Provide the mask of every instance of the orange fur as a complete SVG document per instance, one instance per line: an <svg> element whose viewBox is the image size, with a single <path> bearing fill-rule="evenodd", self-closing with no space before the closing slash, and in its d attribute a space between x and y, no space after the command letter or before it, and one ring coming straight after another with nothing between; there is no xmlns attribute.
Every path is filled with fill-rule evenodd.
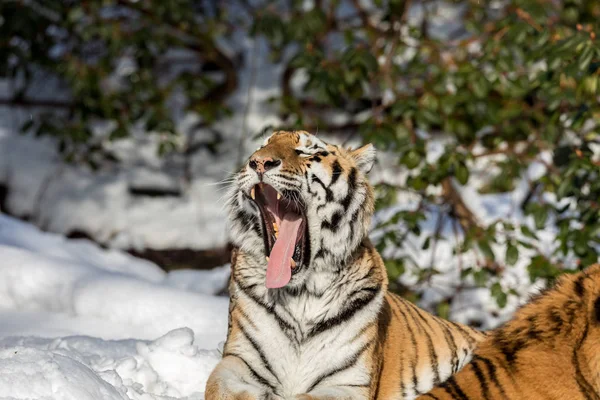
<svg viewBox="0 0 600 400"><path fill-rule="evenodd" d="M541 294L519 310L511 321L491 334L477 349L471 362L462 371L418 400L481 399L517 399L540 400L545 399L600 400L600 265L595 265L582 272L561 277L555 287Z"/></svg>

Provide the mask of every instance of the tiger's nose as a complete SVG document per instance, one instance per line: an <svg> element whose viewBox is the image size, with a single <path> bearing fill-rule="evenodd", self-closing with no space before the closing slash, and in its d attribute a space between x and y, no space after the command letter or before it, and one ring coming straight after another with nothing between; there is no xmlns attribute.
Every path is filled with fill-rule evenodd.
<svg viewBox="0 0 600 400"><path fill-rule="evenodd" d="M249 162L249 166L258 173L260 174L264 173L269 170L274 168L281 164L281 160L277 159L274 159L270 157L252 157Z"/></svg>

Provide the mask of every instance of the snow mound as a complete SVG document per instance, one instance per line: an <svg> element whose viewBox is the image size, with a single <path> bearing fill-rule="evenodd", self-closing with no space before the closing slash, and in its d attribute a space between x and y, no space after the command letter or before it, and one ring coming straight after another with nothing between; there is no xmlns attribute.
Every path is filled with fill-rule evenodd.
<svg viewBox="0 0 600 400"><path fill-rule="evenodd" d="M42 321L33 326L24 326L16 322L0 324L0 335L25 333L45 336L49 333L46 328L61 335L70 334L88 334L108 339L135 337L142 339L154 339L170 330L185 326L191 328L207 346L214 347L224 338L227 322L227 299L201 293L210 293L225 286L228 276L226 267L211 272L197 271L178 272L173 278L153 264L114 250L107 251L86 240L68 240L53 234L44 233L31 226L0 214L0 251L3 261L0 265L0 313L19 311L42 314ZM56 332L56 328L64 328L54 321L53 315L61 319L70 317L73 322L82 322L80 330L72 323L73 330L66 329ZM187 276L187 286L181 285L181 276ZM92 330L87 322L94 322Z"/></svg>
<svg viewBox="0 0 600 400"><path fill-rule="evenodd" d="M125 397L86 366L71 358L54 353L30 348L13 347L0 350L0 383L4 394L16 399L28 399L32 396L43 399L69 399L92 400L98 399L117 400L125 399Z"/></svg>
<svg viewBox="0 0 600 400"><path fill-rule="evenodd" d="M207 377L220 358L218 351L199 350L194 344L194 332L188 328L181 328L170 332L157 340L149 342L133 340L109 341L88 337L70 337L58 339L8 338L0 340L0 395L5 399L103 400L144 400L170 398L202 399Z"/></svg>
<svg viewBox="0 0 600 400"><path fill-rule="evenodd" d="M220 358L218 347L225 339L227 327L228 299L212 295L224 287L229 275L229 265L211 271L183 271L167 274L155 265L115 250L108 251L86 240L69 240L54 234L45 233L30 225L0 214L0 360L0 399L131 400L202 399L207 378Z"/></svg>

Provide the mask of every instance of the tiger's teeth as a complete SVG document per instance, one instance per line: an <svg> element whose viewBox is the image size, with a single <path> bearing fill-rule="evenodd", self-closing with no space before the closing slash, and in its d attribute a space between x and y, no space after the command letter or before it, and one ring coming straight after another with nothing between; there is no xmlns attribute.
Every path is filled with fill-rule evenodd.
<svg viewBox="0 0 600 400"><path fill-rule="evenodd" d="M251 190L250 194L252 199L255 200L255 187L252 187Z"/></svg>
<svg viewBox="0 0 600 400"><path fill-rule="evenodd" d="M277 195L277 199L278 201L281 197L281 195L278 191Z"/></svg>
<svg viewBox="0 0 600 400"><path fill-rule="evenodd" d="M294 269L296 267L296 263L294 259L292 257L291 260L291 268Z"/></svg>
<svg viewBox="0 0 600 400"><path fill-rule="evenodd" d="M275 234L278 234L278 230L279 230L278 226L276 222L273 222L272 224Z"/></svg>
<svg viewBox="0 0 600 400"><path fill-rule="evenodd" d="M267 256L265 257L267 262L269 261L269 257Z"/></svg>

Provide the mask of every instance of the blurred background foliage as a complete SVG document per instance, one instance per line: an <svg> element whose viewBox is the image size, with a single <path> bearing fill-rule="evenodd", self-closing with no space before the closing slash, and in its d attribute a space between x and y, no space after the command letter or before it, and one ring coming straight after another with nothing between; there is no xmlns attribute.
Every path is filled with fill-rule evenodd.
<svg viewBox="0 0 600 400"><path fill-rule="evenodd" d="M33 102L26 94L35 71L49 71L61 78L72 96L67 101L46 101L46 113L23 126L24 130L57 137L61 152L70 162L102 163L104 143L127 137L133 127L161 133L161 152L184 151L170 103L176 94L184 94L184 111L197 113L204 127L231 115L226 99L239 84L238 60L224 45L240 31L268 42L270 58L283 67L279 95L273 98L283 124L271 128L292 128L358 137L393 155L393 163L409 175L403 182L380 181L377 187L379 209L392 208L403 192L419 197L418 208L390 213L379 224L378 248L383 251L392 281L411 269L420 283L437 273L435 264L428 269L413 268L420 263L405 254L399 256L387 249L401 246L406 234L420 234L425 215L435 209L440 225L449 223L456 235L455 255L474 250L477 259L460 271L465 282L487 287L502 308L511 292L500 284L500 277L526 253L532 255L527 269L532 279L551 279L574 266L584 267L598 261L600 246L600 162L593 157L594 146L600 146L600 43L600 2L593 0L454 0L459 17L441 28L430 19L442 2L425 0L279 1L125 0L11 1L0 2L0 74L15 81L15 96L2 102L21 106ZM527 182L527 194L519 206L525 218L520 224L503 218L484 224L474 213L460 188L472 181L475 168L483 162L489 176L479 193L496 194L513 192L532 163L542 164L546 173ZM538 232L549 224L556 226L556 242L551 252L541 250ZM440 228L421 242L423 251L435 246L445 233ZM443 151L434 161L427 158L431 142L443 138ZM93 133L92 125L101 120L111 127L103 136ZM410 296L408 289L397 283L392 288ZM445 315L443 300L437 310Z"/></svg>

